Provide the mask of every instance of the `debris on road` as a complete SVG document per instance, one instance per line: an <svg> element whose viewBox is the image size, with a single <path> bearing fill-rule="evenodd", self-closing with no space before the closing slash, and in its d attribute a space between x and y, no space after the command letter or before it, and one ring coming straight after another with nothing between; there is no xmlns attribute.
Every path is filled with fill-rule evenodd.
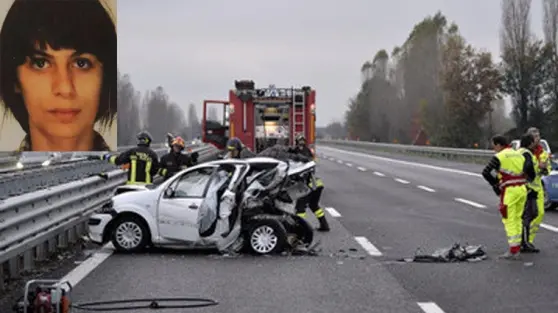
<svg viewBox="0 0 558 313"><path fill-rule="evenodd" d="M477 262L486 259L487 256L481 245L471 245L461 246L458 242L451 247L438 249L432 254L417 254L412 258L403 258L398 261L405 262L435 263L473 262Z"/></svg>

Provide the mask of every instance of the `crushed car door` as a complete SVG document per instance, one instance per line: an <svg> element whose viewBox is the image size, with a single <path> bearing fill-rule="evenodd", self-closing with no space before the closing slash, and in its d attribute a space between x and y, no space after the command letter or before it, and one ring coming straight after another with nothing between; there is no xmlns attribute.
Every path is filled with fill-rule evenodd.
<svg viewBox="0 0 558 313"><path fill-rule="evenodd" d="M187 172L178 178L167 187L159 201L157 218L160 236L167 239L191 242L198 241L199 237L197 224L199 208L207 193L208 184L214 174L215 166L208 166Z"/></svg>

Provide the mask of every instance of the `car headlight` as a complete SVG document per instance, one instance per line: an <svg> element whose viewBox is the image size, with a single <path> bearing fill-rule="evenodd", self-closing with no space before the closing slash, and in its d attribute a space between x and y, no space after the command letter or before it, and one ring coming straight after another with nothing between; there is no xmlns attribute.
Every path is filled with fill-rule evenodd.
<svg viewBox="0 0 558 313"><path fill-rule="evenodd" d="M110 200L109 201L102 205L101 210L100 208L99 213L111 213L113 210L113 202L114 201Z"/></svg>
<svg viewBox="0 0 558 313"><path fill-rule="evenodd" d="M43 163L42 161L42 166L45 167L50 165L51 161L49 158L47 161L46 159Z"/></svg>
<svg viewBox="0 0 558 313"><path fill-rule="evenodd" d="M19 162L17 162L16 167L18 169L22 169L24 167L23 163Z"/></svg>

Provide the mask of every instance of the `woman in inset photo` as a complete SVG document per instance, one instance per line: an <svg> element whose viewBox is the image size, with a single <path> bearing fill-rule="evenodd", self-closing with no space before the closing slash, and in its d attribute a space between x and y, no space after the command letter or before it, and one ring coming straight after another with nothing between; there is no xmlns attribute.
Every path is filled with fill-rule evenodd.
<svg viewBox="0 0 558 313"><path fill-rule="evenodd" d="M64 1L60 0L15 0L4 20L0 34L0 95L4 109L4 121L12 115L26 133L19 147L8 149L2 146L0 150L39 151L104 151L116 149L116 136L108 143L99 132L116 127L117 101L117 42L115 22L103 4L97 0ZM2 130L1 137L11 135Z"/></svg>

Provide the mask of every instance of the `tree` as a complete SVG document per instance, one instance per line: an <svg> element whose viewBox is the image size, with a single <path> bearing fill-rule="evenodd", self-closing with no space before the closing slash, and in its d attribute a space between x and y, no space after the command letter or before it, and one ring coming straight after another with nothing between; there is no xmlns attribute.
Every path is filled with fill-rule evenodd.
<svg viewBox="0 0 558 313"><path fill-rule="evenodd" d="M443 68L441 75L444 94L444 115L438 129L436 141L443 146L456 147L472 147L483 140L483 130L481 125L487 115L492 109L491 105L494 100L501 97L501 77L498 69L492 61L490 53L476 51L472 46L467 44L464 39L458 32L457 26L453 25L449 30L444 47L442 60Z"/></svg>
<svg viewBox="0 0 558 313"><path fill-rule="evenodd" d="M195 105L191 102L188 109L188 120L189 132L190 136L196 138L201 136L201 126L200 122Z"/></svg>
<svg viewBox="0 0 558 313"><path fill-rule="evenodd" d="M136 92L131 82L129 75L122 75L118 71L117 98L117 103L120 118L118 119L117 128L117 141L119 146L127 146L135 144L135 135L139 132L141 125L139 110L139 100Z"/></svg>
<svg viewBox="0 0 558 313"><path fill-rule="evenodd" d="M541 43L533 41L533 37L530 28L530 0L502 0L502 22L501 45L504 73L504 79L503 86L506 92L512 96L514 105L513 112L513 117L520 132L527 129L532 121L530 118L530 108L534 108L538 106L536 102L538 99L537 92L539 80L537 76L537 71L540 70L538 61L541 50Z"/></svg>
<svg viewBox="0 0 558 313"><path fill-rule="evenodd" d="M543 100L546 111L547 119L547 127L544 131L546 134L547 139L551 139L551 144L555 146L558 145L558 56L558 0L543 0L543 31L549 55L548 72L548 78L545 83L544 88L544 92L547 97Z"/></svg>
<svg viewBox="0 0 558 313"><path fill-rule="evenodd" d="M222 118L219 118L218 111L217 113L217 108L213 107L209 107L207 111L207 114L206 119L209 120L220 122L222 122Z"/></svg>

